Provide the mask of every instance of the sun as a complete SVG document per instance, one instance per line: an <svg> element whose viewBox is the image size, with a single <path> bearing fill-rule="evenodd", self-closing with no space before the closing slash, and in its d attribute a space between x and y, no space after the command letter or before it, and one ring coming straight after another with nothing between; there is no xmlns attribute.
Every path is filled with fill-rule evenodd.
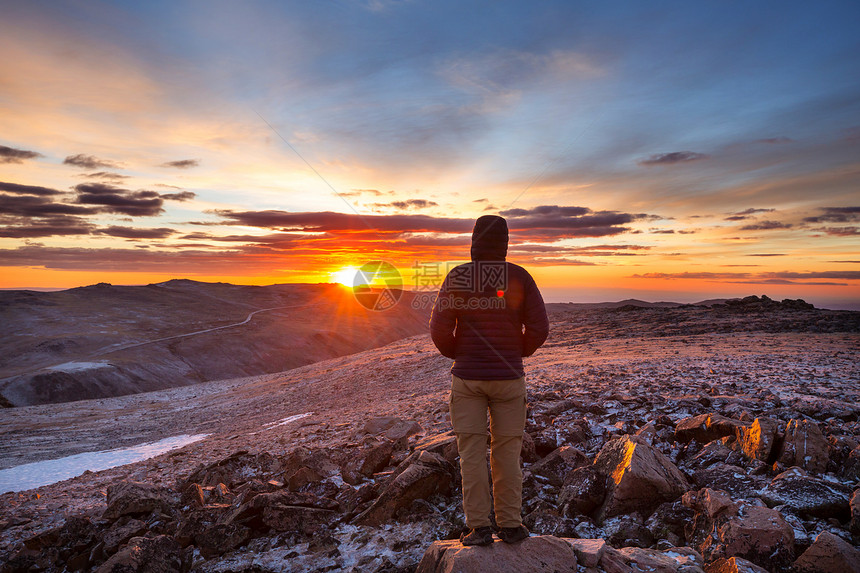
<svg viewBox="0 0 860 573"><path fill-rule="evenodd" d="M347 266L331 273L330 274L331 278L336 282L351 288L354 286L354 282L357 270L359 269L353 266Z"/></svg>

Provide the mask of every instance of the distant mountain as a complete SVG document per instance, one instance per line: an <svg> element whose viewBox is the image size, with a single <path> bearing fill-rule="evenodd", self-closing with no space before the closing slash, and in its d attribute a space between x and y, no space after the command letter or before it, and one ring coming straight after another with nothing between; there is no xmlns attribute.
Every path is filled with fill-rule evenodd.
<svg viewBox="0 0 860 573"><path fill-rule="evenodd" d="M429 309L415 309L411 303L414 294L403 292L401 302L385 312L369 310L357 302L351 291L339 284L286 284L266 286L246 286L181 279L143 286L115 286L105 283L53 292L0 291L0 319L5 329L0 341L0 404L17 406L123 395L220 379L270 373L377 347L407 336L426 332Z"/></svg>

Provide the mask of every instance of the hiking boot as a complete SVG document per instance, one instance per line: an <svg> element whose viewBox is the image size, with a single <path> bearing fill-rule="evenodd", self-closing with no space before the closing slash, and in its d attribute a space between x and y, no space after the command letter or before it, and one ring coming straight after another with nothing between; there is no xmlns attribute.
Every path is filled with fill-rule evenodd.
<svg viewBox="0 0 860 573"><path fill-rule="evenodd" d="M529 537L529 531L525 526L521 525L517 527L503 528L502 527L498 533L498 537L503 541L507 543L515 543L523 540Z"/></svg>
<svg viewBox="0 0 860 573"><path fill-rule="evenodd" d="M462 544L468 546L477 545L481 546L488 545L493 543L493 528L489 526L481 527L472 529L467 533L461 535L460 540Z"/></svg>

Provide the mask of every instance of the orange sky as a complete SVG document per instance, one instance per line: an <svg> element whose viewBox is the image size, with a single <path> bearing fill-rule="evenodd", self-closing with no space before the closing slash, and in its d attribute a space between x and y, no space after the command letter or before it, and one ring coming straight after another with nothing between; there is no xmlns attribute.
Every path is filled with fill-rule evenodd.
<svg viewBox="0 0 860 573"><path fill-rule="evenodd" d="M815 11L785 5L779 22L764 7L635 7L622 19L604 7L561 4L538 8L502 3L494 17L441 3L348 2L337 11L328 6L217 5L203 15L189 3L57 3L8 6L0 30L0 288L66 288L99 282L143 284L177 278L250 284L333 281L332 272L382 259L397 265L407 286L416 284L414 266L443 268L467 258L471 225L480 214L502 214L511 228L510 260L529 268L550 301L592 301L629 298L683 301L753 294L806 299L820 306L860 309L860 90L849 4Z"/></svg>

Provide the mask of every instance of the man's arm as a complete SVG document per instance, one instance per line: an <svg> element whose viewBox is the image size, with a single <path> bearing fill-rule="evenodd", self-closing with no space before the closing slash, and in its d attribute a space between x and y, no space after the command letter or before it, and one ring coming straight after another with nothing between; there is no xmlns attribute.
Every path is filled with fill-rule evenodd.
<svg viewBox="0 0 860 573"><path fill-rule="evenodd" d="M457 324L456 314L450 301L451 294L447 289L447 278L440 290L431 313L430 326L431 337L435 345L443 356L453 359L455 358L455 331Z"/></svg>
<svg viewBox="0 0 860 573"><path fill-rule="evenodd" d="M522 355L526 357L530 356L544 343L548 335L549 329L549 324L545 305L539 290L533 279L527 282L525 297L524 308L524 324L525 328L523 340L523 351Z"/></svg>

